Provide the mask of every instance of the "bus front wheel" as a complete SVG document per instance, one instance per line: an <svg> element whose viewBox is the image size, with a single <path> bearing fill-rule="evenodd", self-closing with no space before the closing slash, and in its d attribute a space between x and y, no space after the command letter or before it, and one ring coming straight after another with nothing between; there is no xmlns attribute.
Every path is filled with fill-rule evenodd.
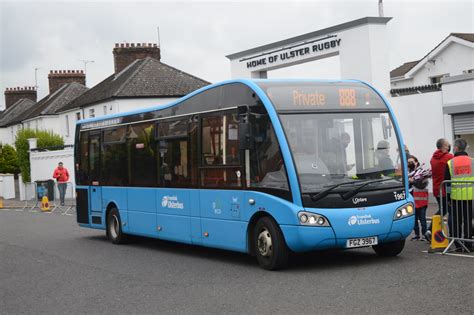
<svg viewBox="0 0 474 315"><path fill-rule="evenodd" d="M122 226L119 212L117 208L112 208L109 212L107 218L107 226L106 233L108 238L112 243L117 244L122 244L126 242L127 238L125 234L124 234L122 230Z"/></svg>
<svg viewBox="0 0 474 315"><path fill-rule="evenodd" d="M289 251L281 231L276 222L271 217L262 217L257 222L254 229L254 237L253 237L256 255L259 265L266 270L277 270L286 267L288 261Z"/></svg>
<svg viewBox="0 0 474 315"><path fill-rule="evenodd" d="M377 255L381 256L382 257L389 257L396 256L401 253L404 248L405 242L405 240L401 240L397 241L376 245L374 245L373 248Z"/></svg>

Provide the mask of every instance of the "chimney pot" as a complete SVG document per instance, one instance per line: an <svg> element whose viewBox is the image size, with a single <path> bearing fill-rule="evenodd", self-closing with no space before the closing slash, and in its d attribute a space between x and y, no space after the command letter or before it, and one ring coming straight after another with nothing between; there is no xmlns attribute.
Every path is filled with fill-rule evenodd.
<svg viewBox="0 0 474 315"><path fill-rule="evenodd" d="M9 87L5 88L5 93L4 91L5 99L5 104L6 108L4 109L7 109L18 101L22 99L29 99L35 102L37 101L37 91L28 86L23 86L21 87Z"/></svg>
<svg viewBox="0 0 474 315"><path fill-rule="evenodd" d="M131 43L131 47L135 47L135 44L133 43Z"/></svg>
<svg viewBox="0 0 474 315"><path fill-rule="evenodd" d="M117 43L115 43L115 48L118 48L119 46L119 44Z"/></svg>

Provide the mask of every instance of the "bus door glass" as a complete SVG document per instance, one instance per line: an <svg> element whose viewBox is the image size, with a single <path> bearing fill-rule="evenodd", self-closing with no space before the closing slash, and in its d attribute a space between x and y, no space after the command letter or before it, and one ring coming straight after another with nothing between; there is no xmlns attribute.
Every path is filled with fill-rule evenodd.
<svg viewBox="0 0 474 315"><path fill-rule="evenodd" d="M99 180L100 178L100 133L95 133L89 135L89 173L90 185L92 185L90 192L90 203L92 212L102 212L101 199L101 189Z"/></svg>
<svg viewBox="0 0 474 315"><path fill-rule="evenodd" d="M201 121L201 145L200 168L200 205L202 233L209 235L203 239L204 244L215 245L221 247L239 249L243 240L235 239L235 235L246 235L240 232L240 226L236 222L241 220L241 208L244 204L243 200L244 170L239 145L238 129L239 123L237 111L227 111L222 113L215 113L204 116Z"/></svg>

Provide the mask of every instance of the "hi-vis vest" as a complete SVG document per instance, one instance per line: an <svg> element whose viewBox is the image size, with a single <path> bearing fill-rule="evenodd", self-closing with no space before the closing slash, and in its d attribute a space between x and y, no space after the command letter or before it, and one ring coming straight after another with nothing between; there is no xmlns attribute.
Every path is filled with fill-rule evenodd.
<svg viewBox="0 0 474 315"><path fill-rule="evenodd" d="M424 207L428 205L429 195L429 194L427 189L420 189L414 188L412 194L414 198L415 202L415 208L419 208Z"/></svg>
<svg viewBox="0 0 474 315"><path fill-rule="evenodd" d="M461 183L464 181L474 181L474 159L467 156L456 156L448 162L449 169L452 181L455 181L451 185L451 199L456 200L473 200L473 189L474 183Z"/></svg>

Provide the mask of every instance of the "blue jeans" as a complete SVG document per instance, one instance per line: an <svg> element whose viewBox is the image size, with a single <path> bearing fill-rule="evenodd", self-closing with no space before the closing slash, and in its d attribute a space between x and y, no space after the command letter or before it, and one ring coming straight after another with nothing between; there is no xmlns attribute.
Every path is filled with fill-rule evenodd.
<svg viewBox="0 0 474 315"><path fill-rule="evenodd" d="M422 237L424 236L427 231L427 225L426 214L427 206L423 206L425 207L416 208L415 211L415 220L414 231L416 236L420 236L420 235L418 220L420 223L422 231L421 232Z"/></svg>
<svg viewBox="0 0 474 315"><path fill-rule="evenodd" d="M60 201L61 205L64 205L65 201L65 196L67 187L67 183L58 183L58 188L60 196Z"/></svg>

